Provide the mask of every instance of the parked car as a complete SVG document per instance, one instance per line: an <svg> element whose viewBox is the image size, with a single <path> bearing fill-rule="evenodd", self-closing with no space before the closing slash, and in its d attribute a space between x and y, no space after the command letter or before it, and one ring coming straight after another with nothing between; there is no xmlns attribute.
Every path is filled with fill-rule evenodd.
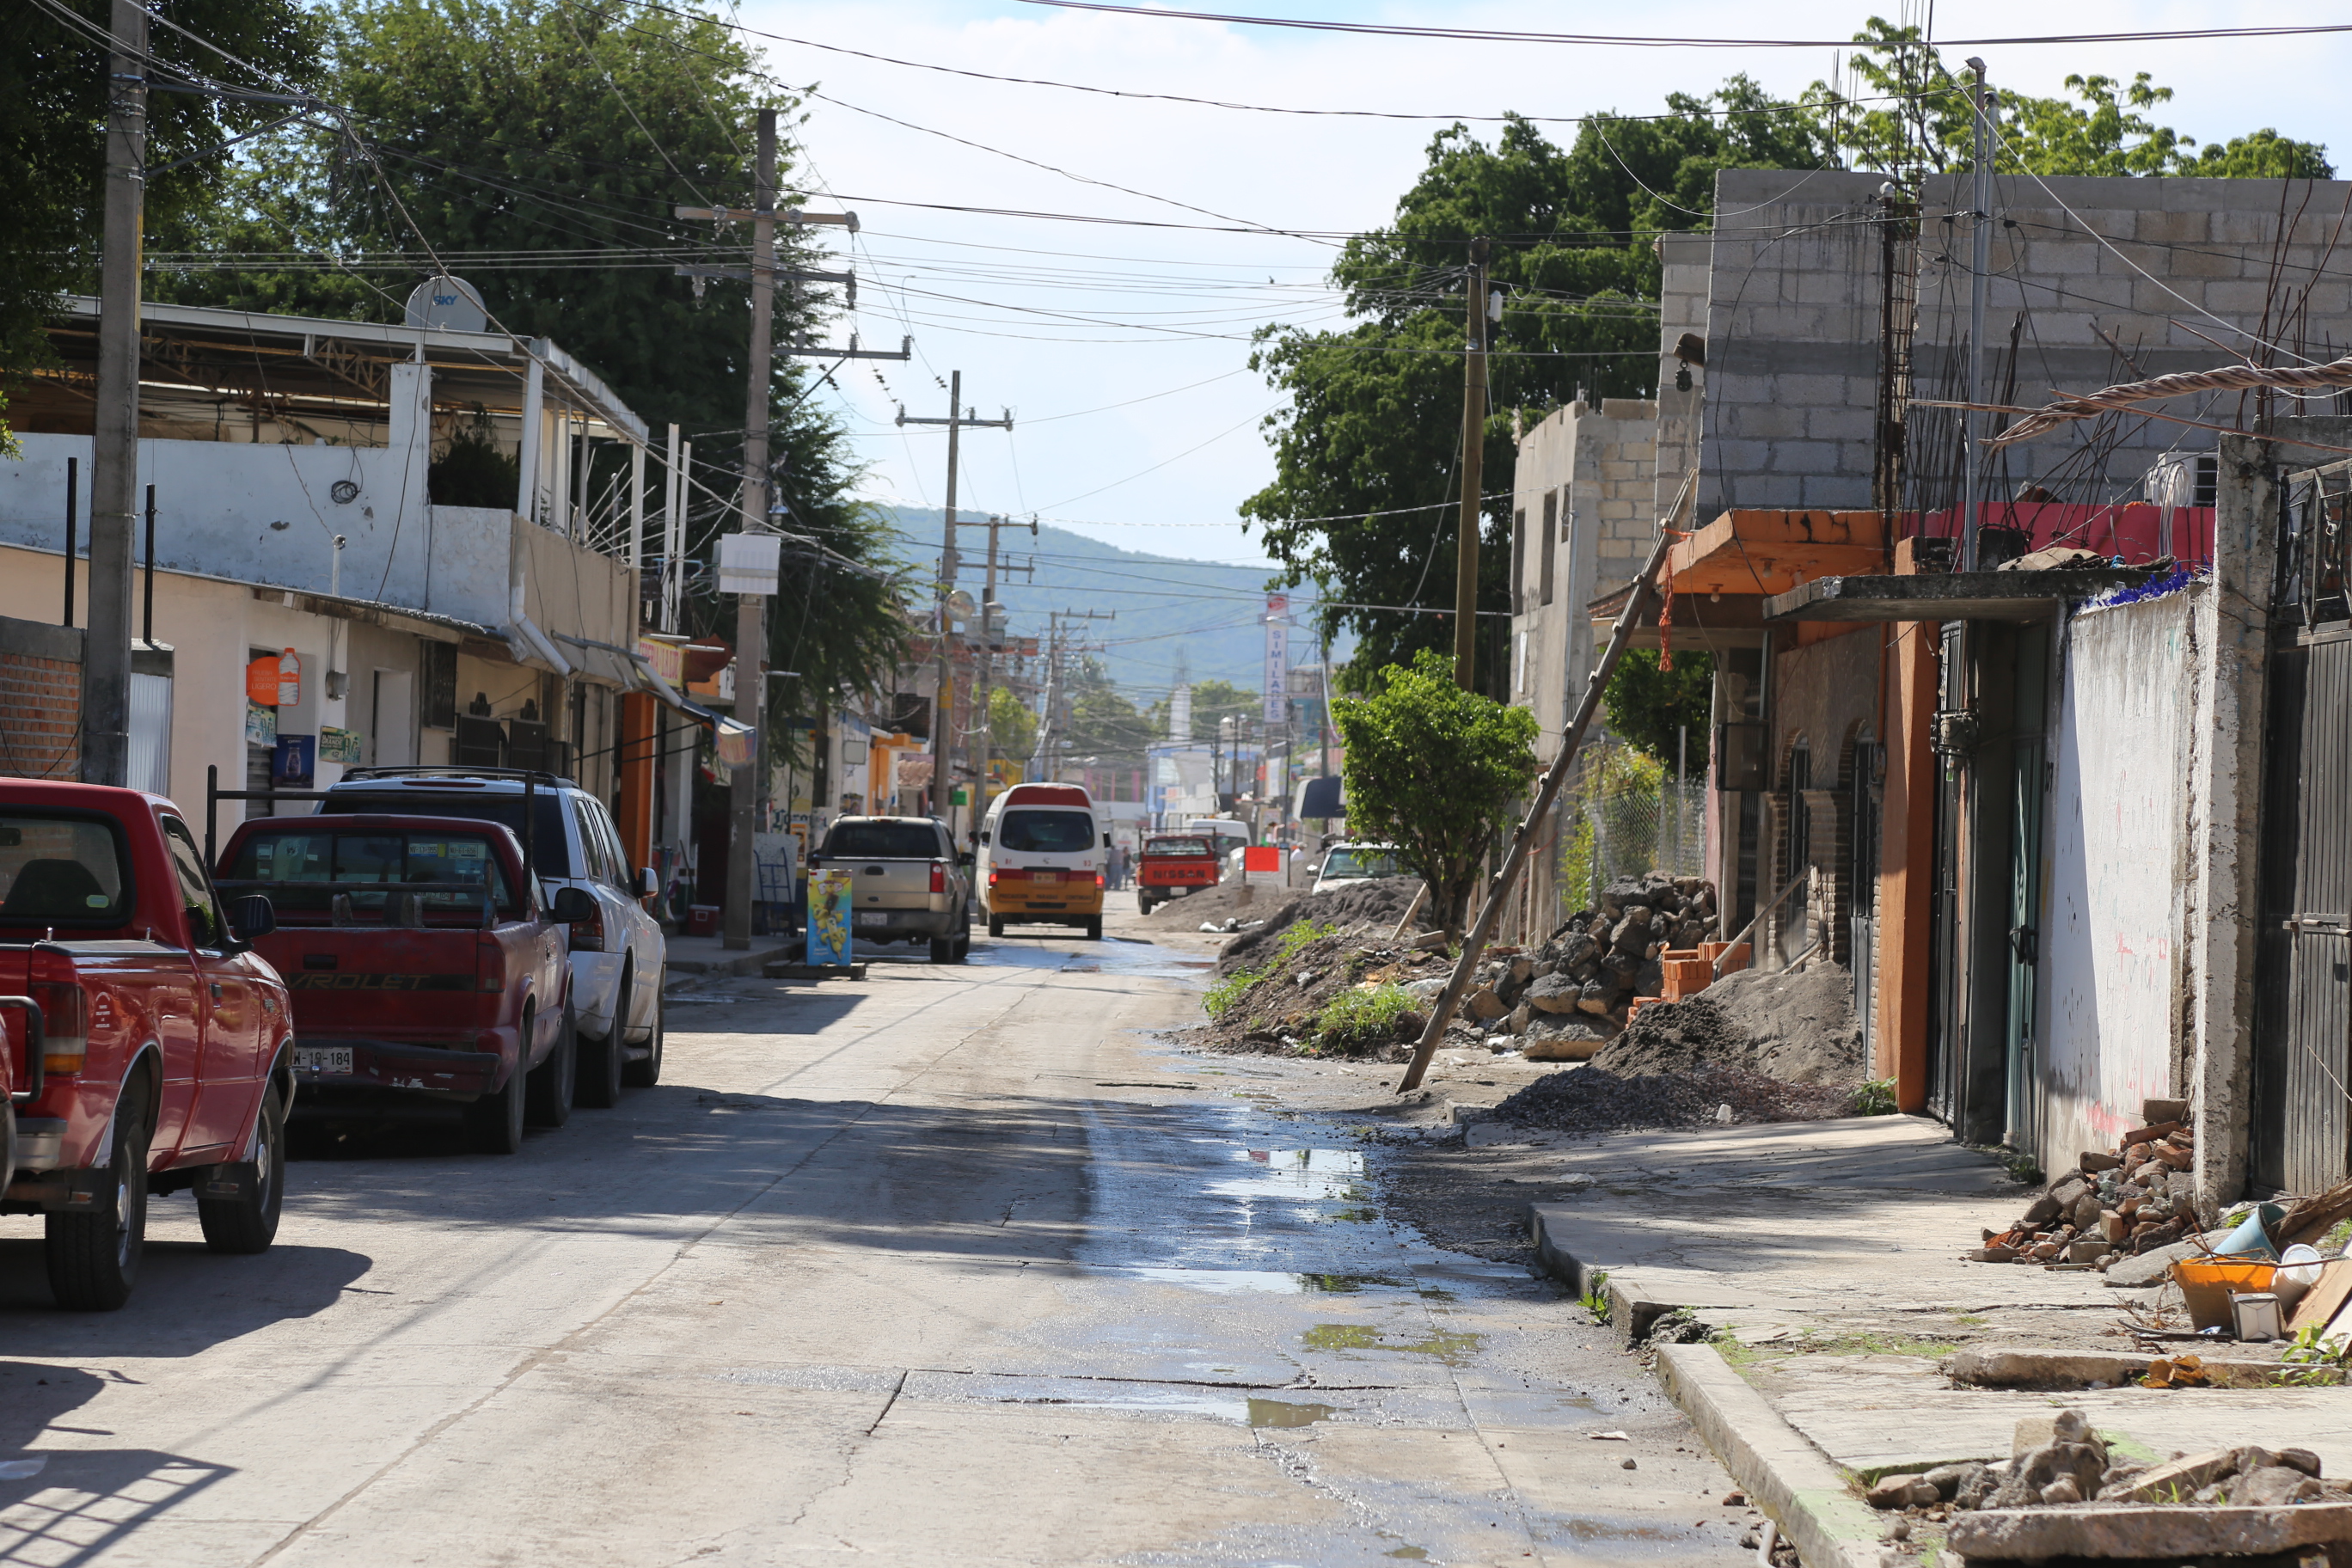
<svg viewBox="0 0 2352 1568"><path fill-rule="evenodd" d="M1089 941L1101 938L1105 854L1110 845L1087 789L1075 784L1024 784L1012 786L991 803L981 830L977 878L982 887L989 935L1001 938L1007 923L1076 926Z"/></svg>
<svg viewBox="0 0 2352 1568"><path fill-rule="evenodd" d="M594 1108L615 1105L625 1084L648 1088L658 1081L663 1061L667 939L649 904L661 889L654 869L629 868L604 804L566 777L511 770L443 767L355 769L324 793L321 813L419 813L502 823L520 838L548 898L572 888L590 898L593 907L571 930L572 994L580 1044L578 1103ZM531 826L525 834L524 795L536 798Z"/></svg>
<svg viewBox="0 0 2352 1568"><path fill-rule="evenodd" d="M251 943L272 930L274 911L263 897L224 905L189 826L167 798L126 789L64 783L0 780L0 1017L14 1131L0 1212L43 1215L48 1282L59 1305L77 1310L116 1310L129 1299L139 1273L150 1197L192 1190L206 1245L216 1253L260 1253L273 1243L283 1199L285 1119L297 1096L288 988Z"/></svg>
<svg viewBox="0 0 2352 1568"><path fill-rule="evenodd" d="M1147 915L1160 905L1202 888L1217 886L1222 873L1213 838L1204 835L1161 834L1146 838L1136 873L1139 911Z"/></svg>
<svg viewBox="0 0 2352 1568"><path fill-rule="evenodd" d="M1358 881L1405 875L1396 846L1378 843L1342 843L1332 846L1326 854L1310 891L1319 894Z"/></svg>
<svg viewBox="0 0 2352 1568"><path fill-rule="evenodd" d="M928 942L932 963L963 963L971 951L969 856L957 853L950 829L937 818L853 816L835 819L808 865L813 871L828 865L852 874L852 934L873 942Z"/></svg>
<svg viewBox="0 0 2352 1568"><path fill-rule="evenodd" d="M376 1121L420 1107L459 1106L477 1147L506 1155L520 1149L526 1121L559 1127L573 1101L577 1048L566 928L593 918L590 895L567 886L544 906L525 869L520 841L501 824L427 816L339 816L255 818L238 826L221 855L224 888L268 895L279 923L257 943L291 991L294 1019L293 1072L303 1091L301 1117L314 1121Z"/></svg>

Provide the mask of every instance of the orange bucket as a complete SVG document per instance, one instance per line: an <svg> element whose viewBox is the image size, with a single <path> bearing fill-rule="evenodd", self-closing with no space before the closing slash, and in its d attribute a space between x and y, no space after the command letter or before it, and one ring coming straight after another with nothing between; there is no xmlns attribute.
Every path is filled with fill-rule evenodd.
<svg viewBox="0 0 2352 1568"><path fill-rule="evenodd" d="M2193 1326L2200 1330L2231 1326L2230 1297L2232 1292L2269 1292L2278 1266L2273 1262L2195 1258L2175 1261L2170 1275L2179 1286Z"/></svg>

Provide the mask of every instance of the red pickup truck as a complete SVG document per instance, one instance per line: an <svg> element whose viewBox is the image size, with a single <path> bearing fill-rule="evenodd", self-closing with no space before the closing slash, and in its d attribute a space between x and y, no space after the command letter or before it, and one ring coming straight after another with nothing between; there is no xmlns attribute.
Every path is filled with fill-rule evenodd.
<svg viewBox="0 0 2352 1568"><path fill-rule="evenodd" d="M420 816L338 815L249 819L237 827L221 854L222 888L268 895L278 922L257 946L286 978L295 1013L292 1065L305 1121L372 1121L459 1108L478 1149L500 1155L520 1150L526 1122L560 1127L572 1107L578 1065L567 925L594 920L597 907L579 888L563 888L545 905L512 831L499 823Z"/></svg>
<svg viewBox="0 0 2352 1568"><path fill-rule="evenodd" d="M170 800L133 790L55 782L0 780L0 1026L13 1130L0 1213L42 1215L47 1277L58 1302L73 1310L114 1310L128 1300L140 1268L149 1196L193 1189L205 1242L216 1252L258 1253L273 1241L282 1204L285 1117L294 1097L290 1003L277 973L250 947L274 920L266 898L224 906L187 825Z"/></svg>
<svg viewBox="0 0 2352 1568"><path fill-rule="evenodd" d="M1137 864L1136 878L1139 912L1148 915L1159 905L1202 888L1217 886L1223 870L1214 840L1207 836L1157 835L1147 837Z"/></svg>

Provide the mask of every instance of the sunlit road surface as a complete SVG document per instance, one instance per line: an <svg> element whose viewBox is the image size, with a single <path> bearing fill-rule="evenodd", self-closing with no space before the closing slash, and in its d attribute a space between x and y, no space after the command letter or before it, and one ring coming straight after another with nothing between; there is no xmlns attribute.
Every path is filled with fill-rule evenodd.
<svg viewBox="0 0 2352 1568"><path fill-rule="evenodd" d="M1641 1371L1552 1288L1516 1268L1438 1251L1382 1215L1373 1152L1348 1121L1281 1113L1250 1059L1183 1056L1153 1034L1197 1016L1200 960L1144 942L1130 914L1099 944L1067 937L980 938L965 968L878 956L864 984L725 980L674 988L666 1082L491 1159L428 1127L354 1138L293 1165L278 1246L260 1258L205 1253L185 1195L158 1199L146 1270L132 1305L116 1315L63 1315L49 1307L34 1218L0 1218L0 1563L383 1565L760 1563L1734 1563L1741 1515L1718 1502L1730 1483Z"/></svg>

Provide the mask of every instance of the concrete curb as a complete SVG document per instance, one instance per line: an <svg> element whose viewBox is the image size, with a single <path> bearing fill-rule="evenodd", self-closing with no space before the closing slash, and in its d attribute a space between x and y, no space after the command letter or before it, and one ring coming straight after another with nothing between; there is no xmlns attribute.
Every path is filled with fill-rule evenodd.
<svg viewBox="0 0 2352 1568"><path fill-rule="evenodd" d="M1580 1296L1593 1294L1596 1287L1605 1292L1610 1307L1609 1324L1629 1345L1645 1339L1656 1321L1679 1304L1654 1293L1635 1272L1604 1269L1567 1251L1553 1238L1541 1205L1530 1205L1528 1208L1530 1238L1542 1268Z"/></svg>
<svg viewBox="0 0 2352 1568"><path fill-rule="evenodd" d="M717 976L741 976L758 974L764 964L782 957L793 950L786 947L773 947L764 950L754 950L725 959L713 960L671 957L666 961L666 969L670 976L702 978Z"/></svg>
<svg viewBox="0 0 2352 1568"><path fill-rule="evenodd" d="M1793 1542L1806 1568L1880 1568L1882 1522L1876 1512L1853 1493L1845 1477L1708 1345L1661 1346L1657 1371L1667 1392L1754 1503L1777 1523L1782 1534Z"/></svg>

